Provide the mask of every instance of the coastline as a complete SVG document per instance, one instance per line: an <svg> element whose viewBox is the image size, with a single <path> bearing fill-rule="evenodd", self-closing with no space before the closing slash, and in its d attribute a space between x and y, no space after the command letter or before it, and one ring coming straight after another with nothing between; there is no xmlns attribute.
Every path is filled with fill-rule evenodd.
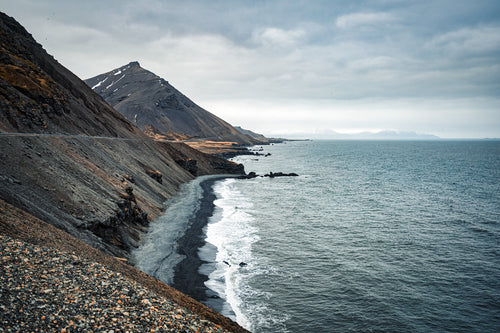
<svg viewBox="0 0 500 333"><path fill-rule="evenodd" d="M0 235L23 241L38 246L42 246L80 256L85 259L91 260L103 265L114 272L122 274L126 278L136 282L145 287L159 297L164 297L173 302L214 323L231 332L249 332L235 322L166 284L118 259L106 254L61 230L27 213L16 208L0 199ZM40 279L37 283L40 289L44 280ZM95 283L103 282L100 278L95 277ZM88 299L99 301L89 294ZM52 301L52 297L48 294L47 300ZM60 319L66 319L61 315ZM103 310L108 308L103 306Z"/></svg>
<svg viewBox="0 0 500 333"><path fill-rule="evenodd" d="M209 300L210 305L215 311L220 312L222 308L224 301L214 294L209 296L210 291L204 283L208 280L208 276L201 274L199 270L204 261L200 259L198 253L199 249L206 244L204 230L213 214L215 207L214 201L216 197L212 187L216 182L229 177L227 176L220 176L222 177L208 179L200 183L203 193L198 210L191 217L189 222L190 226L182 237L178 241L178 252L186 257L175 266L173 287L183 293L188 295L198 301L206 304Z"/></svg>

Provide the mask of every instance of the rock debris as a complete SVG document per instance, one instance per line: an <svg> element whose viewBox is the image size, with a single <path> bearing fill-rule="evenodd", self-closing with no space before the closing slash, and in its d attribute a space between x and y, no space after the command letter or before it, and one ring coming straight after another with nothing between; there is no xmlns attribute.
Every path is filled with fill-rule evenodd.
<svg viewBox="0 0 500 333"><path fill-rule="evenodd" d="M132 280L100 264L83 258L74 254L27 243L4 236L0 236L0 332L109 332L230 332L163 297L159 296Z"/></svg>

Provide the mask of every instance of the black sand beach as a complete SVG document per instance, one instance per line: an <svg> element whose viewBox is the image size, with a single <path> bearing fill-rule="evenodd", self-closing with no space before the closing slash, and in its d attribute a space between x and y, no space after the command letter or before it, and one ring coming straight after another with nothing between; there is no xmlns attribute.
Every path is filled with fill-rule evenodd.
<svg viewBox="0 0 500 333"><path fill-rule="evenodd" d="M205 239L204 227L208 224L210 218L213 214L215 206L214 201L216 197L213 191L213 187L214 183L228 177L221 177L219 178L211 178L199 184L203 190L203 196L198 210L191 218L189 222L191 226L184 235L178 242L178 252L186 256L175 268L174 282L172 287L192 297L196 300L205 303L209 303L210 307L217 311L222 310L223 300L205 286L205 282L209 277L199 273L199 268L204 262L198 257L198 250L206 244Z"/></svg>

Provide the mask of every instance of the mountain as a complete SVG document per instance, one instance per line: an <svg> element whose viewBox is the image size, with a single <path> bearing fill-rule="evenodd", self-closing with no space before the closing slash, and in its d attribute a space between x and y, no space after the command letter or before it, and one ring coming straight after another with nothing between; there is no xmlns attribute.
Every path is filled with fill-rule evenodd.
<svg viewBox="0 0 500 333"><path fill-rule="evenodd" d="M439 137L431 134L424 134L418 133L411 131L401 131L387 130L374 133L365 133L365 137L369 138L385 140L435 140L440 139Z"/></svg>
<svg viewBox="0 0 500 333"><path fill-rule="evenodd" d="M99 96L95 94L81 80L46 53L43 49L22 26L2 13L0 17L0 29L2 33L0 37L1 50L0 59L0 130L7 132L54 133L96 135L104 135L120 137L144 137L137 128L130 123L111 107Z"/></svg>
<svg viewBox="0 0 500 333"><path fill-rule="evenodd" d="M111 105L128 119L142 129L159 133L168 136L176 135L196 139L201 139L215 141L230 141L245 145L250 145L262 143L260 140L242 133L228 123L202 108L188 98L162 78L141 67L138 62L132 62L124 66L86 80L85 81L93 90L99 94Z"/></svg>
<svg viewBox="0 0 500 333"><path fill-rule="evenodd" d="M127 277L132 288L140 284L176 303L233 332L247 332L236 323L153 278L135 269L129 264L130 250L137 246L149 223L161 214L165 201L174 195L181 185L199 175L222 173L242 174L243 166L201 152L181 143L155 142L115 110L81 80L60 64L42 48L24 28L12 18L0 12L0 235L20 239L35 245L43 245L80 256L96 260L110 269ZM14 308L30 310L21 299L22 292L6 285L6 293L10 295ZM80 269L81 262L75 259L74 264L43 274L65 276L75 269ZM59 305L63 301L54 297L55 293L45 293L46 301ZM2 324L17 325L7 313L0 320ZM57 325L61 325L68 316L68 311L58 316ZM30 260L24 263L37 270L44 267ZM31 279L41 290L45 288L43 280ZM10 274L21 274L16 263L9 270ZM77 306L66 302L65 308L77 310ZM56 329L45 327L46 322L40 321L41 328L50 331ZM3 258L10 260L12 253L2 252Z"/></svg>
<svg viewBox="0 0 500 333"><path fill-rule="evenodd" d="M271 139L267 138L263 135L252 131L251 130L243 129L243 128L239 126L235 126L236 129L241 133L248 136L253 138L264 143L265 142L276 141L280 141L283 139Z"/></svg>
<svg viewBox="0 0 500 333"><path fill-rule="evenodd" d="M439 137L431 134L422 134L411 131L402 131L388 130L376 132L345 133L341 133L331 130L326 130L313 133L301 133L287 134L287 137L292 138L303 138L323 140L331 139L332 140L439 140Z"/></svg>
<svg viewBox="0 0 500 333"><path fill-rule="evenodd" d="M182 143L155 142L113 108L80 79L60 64L42 48L25 29L9 16L0 13L0 199L70 234L107 253L122 257L128 257L130 249L136 246L148 223L160 214L165 200L173 195L181 184L199 175L221 173L243 173L242 166L200 152Z"/></svg>

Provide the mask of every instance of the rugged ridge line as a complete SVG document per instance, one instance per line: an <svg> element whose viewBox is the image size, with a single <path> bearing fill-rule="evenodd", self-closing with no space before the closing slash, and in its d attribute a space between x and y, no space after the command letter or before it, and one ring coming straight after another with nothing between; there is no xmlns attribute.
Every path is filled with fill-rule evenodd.
<svg viewBox="0 0 500 333"><path fill-rule="evenodd" d="M28 32L12 18L0 12L0 109L0 131L5 132L56 133L145 138L145 135L105 102L101 97L93 93L82 80L61 65L38 44Z"/></svg>
<svg viewBox="0 0 500 333"><path fill-rule="evenodd" d="M217 141L230 141L242 145L250 145L266 143L266 138L247 135L218 117L199 106L171 85L168 81L141 67L139 63L135 61L108 72L85 80L89 86L129 120L143 130L163 135L173 139L183 138L188 139L199 139Z"/></svg>

